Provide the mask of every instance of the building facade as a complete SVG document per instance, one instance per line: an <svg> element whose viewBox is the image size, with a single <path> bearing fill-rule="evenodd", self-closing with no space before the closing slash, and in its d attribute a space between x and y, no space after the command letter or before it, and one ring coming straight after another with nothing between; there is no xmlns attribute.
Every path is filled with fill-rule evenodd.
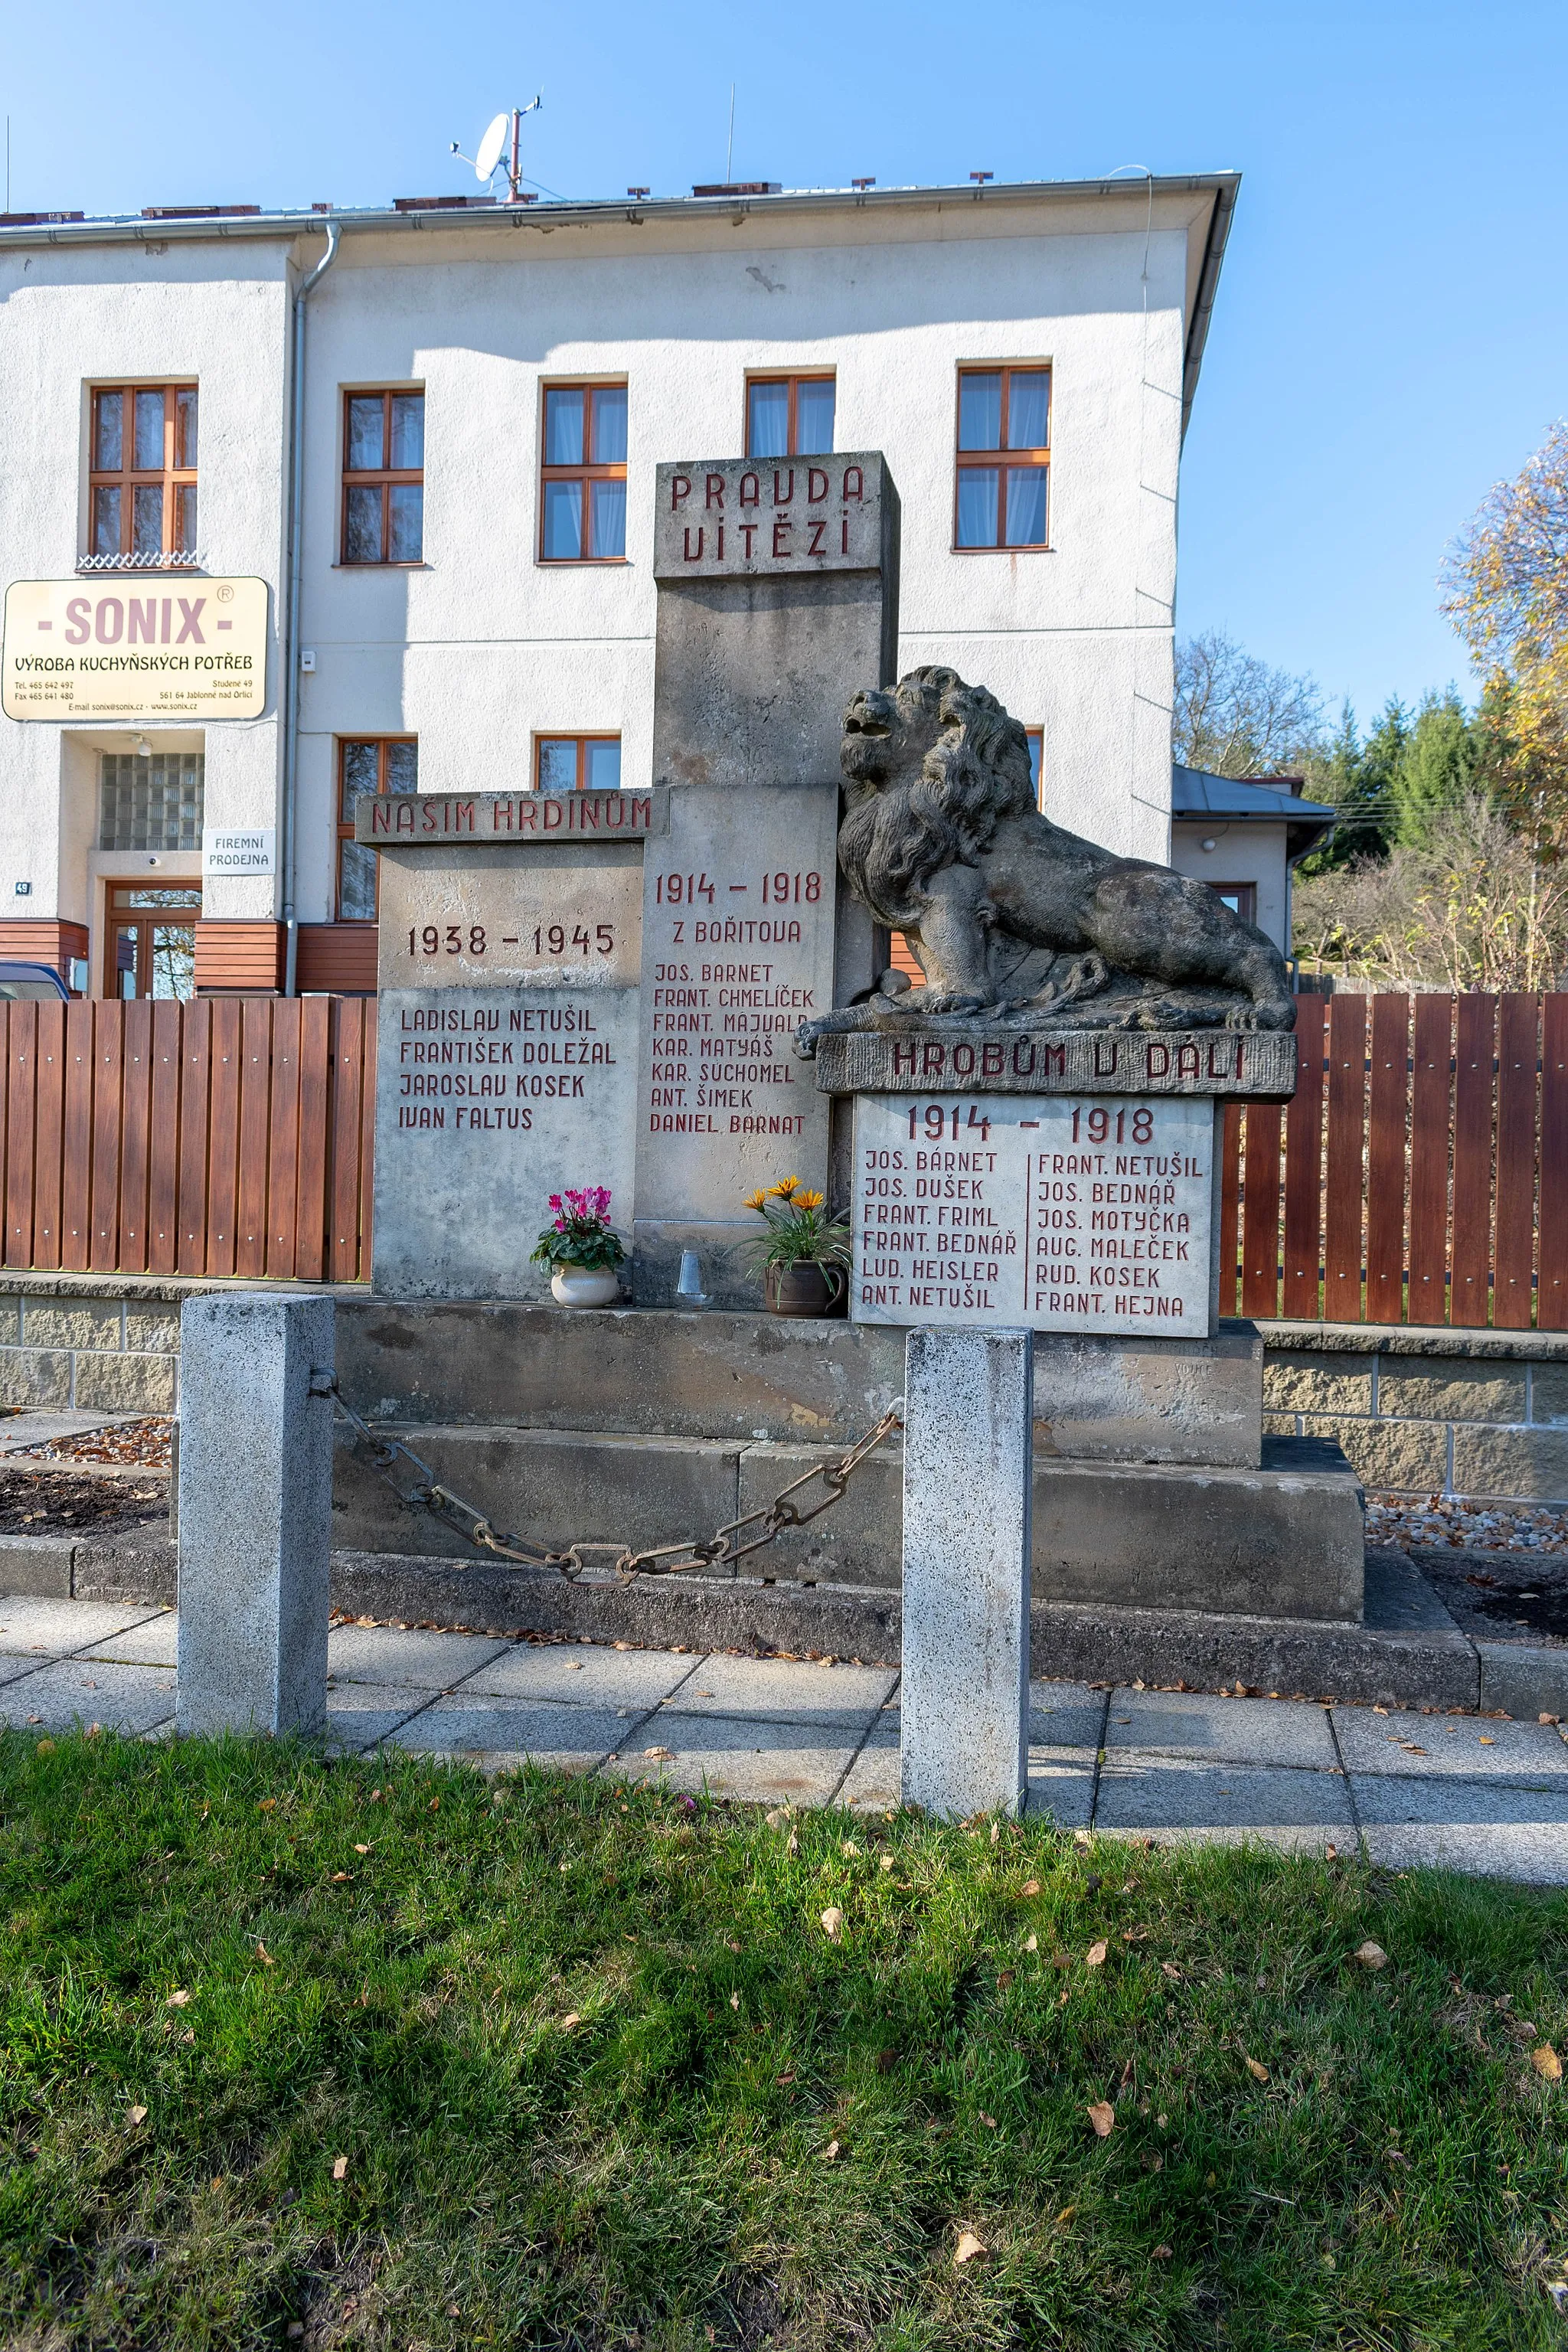
<svg viewBox="0 0 1568 2352"><path fill-rule="evenodd" d="M1047 813L1118 851L1165 860L1171 849L1170 730L1178 465L1237 183L1224 175L1086 184L713 195L647 204L404 203L385 211L19 220L0 226L0 559L8 588L5 716L0 719L0 953L50 961L93 995L374 987L375 877L351 839L355 792L647 782L652 757L654 475L659 461L753 457L807 503L814 454L880 448L901 500L900 668L940 660L993 688L1031 731ZM251 699L169 709L161 647L245 604L252 581L266 590ZM90 710L62 647L79 637L96 672Z"/></svg>

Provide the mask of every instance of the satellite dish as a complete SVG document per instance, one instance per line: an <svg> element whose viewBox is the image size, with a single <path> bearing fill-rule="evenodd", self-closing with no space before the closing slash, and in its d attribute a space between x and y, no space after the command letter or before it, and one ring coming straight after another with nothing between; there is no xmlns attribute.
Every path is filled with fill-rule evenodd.
<svg viewBox="0 0 1568 2352"><path fill-rule="evenodd" d="M482 183L489 180L497 167L510 131L511 118L510 112L501 112L497 115L489 125L480 142L475 161L476 176Z"/></svg>

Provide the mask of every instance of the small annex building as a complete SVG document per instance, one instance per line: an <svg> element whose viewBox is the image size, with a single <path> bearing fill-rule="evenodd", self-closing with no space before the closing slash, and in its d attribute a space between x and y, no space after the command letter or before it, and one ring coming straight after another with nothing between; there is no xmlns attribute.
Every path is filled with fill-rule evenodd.
<svg viewBox="0 0 1568 2352"><path fill-rule="evenodd" d="M1289 960L1291 954L1291 881L1294 866L1329 836L1335 823L1335 810L1301 795L1301 776L1235 779L1175 763L1172 772L1172 865L1180 872L1209 884L1239 914L1257 924Z"/></svg>

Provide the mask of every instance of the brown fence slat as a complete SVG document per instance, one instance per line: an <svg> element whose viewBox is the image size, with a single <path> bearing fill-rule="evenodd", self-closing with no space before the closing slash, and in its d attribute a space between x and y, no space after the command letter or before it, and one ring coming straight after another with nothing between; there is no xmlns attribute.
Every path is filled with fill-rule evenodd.
<svg viewBox="0 0 1568 2352"><path fill-rule="evenodd" d="M360 1201L360 1137L364 1020L363 1000L340 1000L331 1005L332 1079L329 1172L330 1184L328 1274L334 1282L356 1279L359 1259Z"/></svg>
<svg viewBox="0 0 1568 2352"><path fill-rule="evenodd" d="M1458 998L1455 1092L1451 1321L1455 1326L1483 1327L1489 1321L1489 1274L1490 1269L1493 1068L1497 999L1490 994L1470 993Z"/></svg>
<svg viewBox="0 0 1568 2352"><path fill-rule="evenodd" d="M148 1266L153 1275L168 1276L176 1270L179 1238L178 1213L183 1008L177 1001L160 1001L153 1005L151 1052L151 1117L148 1192Z"/></svg>
<svg viewBox="0 0 1568 2352"><path fill-rule="evenodd" d="M1297 1089L1285 1113L1284 1256L1283 1314L1316 1319L1321 1314L1322 1100L1329 999L1313 993L1299 998L1297 1029L1299 1071Z"/></svg>
<svg viewBox="0 0 1568 2352"><path fill-rule="evenodd" d="M210 1063L212 1004L199 998L183 1006L180 1028L180 1122L177 1165L177 1271L183 1275L200 1275L208 1271L208 1156L210 1131Z"/></svg>
<svg viewBox="0 0 1568 2352"><path fill-rule="evenodd" d="M1362 1276L1365 1090L1366 998L1346 995L1331 1000L1328 1059L1324 1311L1327 1319L1356 1322L1363 1319Z"/></svg>
<svg viewBox="0 0 1568 2352"><path fill-rule="evenodd" d="M369 1281L372 1257L374 1183L374 1148L378 1022L378 1002L371 998L364 1003L363 1047L360 1142L360 1245L354 1278Z"/></svg>
<svg viewBox="0 0 1568 2352"><path fill-rule="evenodd" d="M216 1276L229 1276L236 1272L237 1200L242 1044L242 1002L232 998L212 1003L209 1056L210 1076L210 1130L206 1272Z"/></svg>
<svg viewBox="0 0 1568 2352"><path fill-rule="evenodd" d="M64 1270L85 1271L90 1263L92 1229L91 1171L94 1127L93 1098L96 1057L95 1029L98 1006L93 1002L79 1002L66 1006L66 1024L60 1265Z"/></svg>
<svg viewBox="0 0 1568 2352"><path fill-rule="evenodd" d="M1493 1320L1500 1328L1529 1328L1532 1323L1536 1153L1540 1002L1533 993L1507 993L1500 998Z"/></svg>
<svg viewBox="0 0 1568 2352"><path fill-rule="evenodd" d="M94 1006L92 1075L92 1154L89 1269L111 1273L119 1266L119 1183L121 1164L123 1005L118 1002L103 1001Z"/></svg>
<svg viewBox="0 0 1568 2352"><path fill-rule="evenodd" d="M1219 1313L1227 1317L1239 1311L1238 1265L1238 1210L1242 1132L1242 1107L1233 1103L1225 1108L1221 1134L1222 1171L1219 1251Z"/></svg>
<svg viewBox="0 0 1568 2352"><path fill-rule="evenodd" d="M1543 998L1542 1019L1540 1161L1538 1327L1557 1329L1568 1328L1568 995L1554 993Z"/></svg>
<svg viewBox="0 0 1568 2352"><path fill-rule="evenodd" d="M4 1263L8 1266L26 1266L31 1263L35 1165L37 1004L19 1001L6 1005L6 1087L5 1156L5 1208Z"/></svg>
<svg viewBox="0 0 1568 2352"><path fill-rule="evenodd" d="M277 1002L271 1008L271 1062L266 1237L266 1272L272 1278L293 1278L296 1267L300 1067L301 1003L298 999Z"/></svg>
<svg viewBox="0 0 1568 2352"><path fill-rule="evenodd" d="M314 997L302 1003L300 1047L300 1117L295 1268L299 1279L322 1280L326 1268L325 1244L329 1155L329 1108L331 1076L331 1003L327 998Z"/></svg>
<svg viewBox="0 0 1568 2352"><path fill-rule="evenodd" d="M1410 999L1403 992L1374 997L1372 1007L1366 1187L1366 1320L1397 1324L1405 1316L1405 1224Z"/></svg>
<svg viewBox="0 0 1568 2352"><path fill-rule="evenodd" d="M143 1272L148 1265L147 1232L152 1066L153 1006L148 1000L137 1000L123 1005L121 1153L120 1270Z"/></svg>
<svg viewBox="0 0 1568 2352"><path fill-rule="evenodd" d="M1415 998L1410 1142L1408 1289L1407 1318L1415 1324L1438 1325L1448 1320L1447 1279L1448 1186L1451 1125L1451 1075L1454 999L1426 992Z"/></svg>
<svg viewBox="0 0 1568 2352"><path fill-rule="evenodd" d="M1241 1314L1274 1317L1279 1313L1278 1260L1280 1213L1280 1112L1272 1105L1255 1103L1247 1105L1245 1142L1245 1181L1241 1243Z"/></svg>
<svg viewBox="0 0 1568 2352"><path fill-rule="evenodd" d="M242 1023L235 1252L235 1273L241 1277L262 1276L266 1272L268 1138L270 1100L270 1054L273 1001L247 999L241 1002Z"/></svg>
<svg viewBox="0 0 1568 2352"><path fill-rule="evenodd" d="M44 1002L37 1006L37 1127L35 1156L32 1265L43 1270L58 1269L60 1265L66 1014L66 1003Z"/></svg>

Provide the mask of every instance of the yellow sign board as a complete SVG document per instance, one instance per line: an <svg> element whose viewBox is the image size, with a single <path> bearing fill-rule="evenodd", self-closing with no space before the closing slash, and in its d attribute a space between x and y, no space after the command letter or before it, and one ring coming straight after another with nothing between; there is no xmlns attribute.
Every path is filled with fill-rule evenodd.
<svg viewBox="0 0 1568 2352"><path fill-rule="evenodd" d="M10 719L71 722L199 720L256 718L265 708L268 625L268 587L262 579L139 573L12 583L5 593L1 707Z"/></svg>

